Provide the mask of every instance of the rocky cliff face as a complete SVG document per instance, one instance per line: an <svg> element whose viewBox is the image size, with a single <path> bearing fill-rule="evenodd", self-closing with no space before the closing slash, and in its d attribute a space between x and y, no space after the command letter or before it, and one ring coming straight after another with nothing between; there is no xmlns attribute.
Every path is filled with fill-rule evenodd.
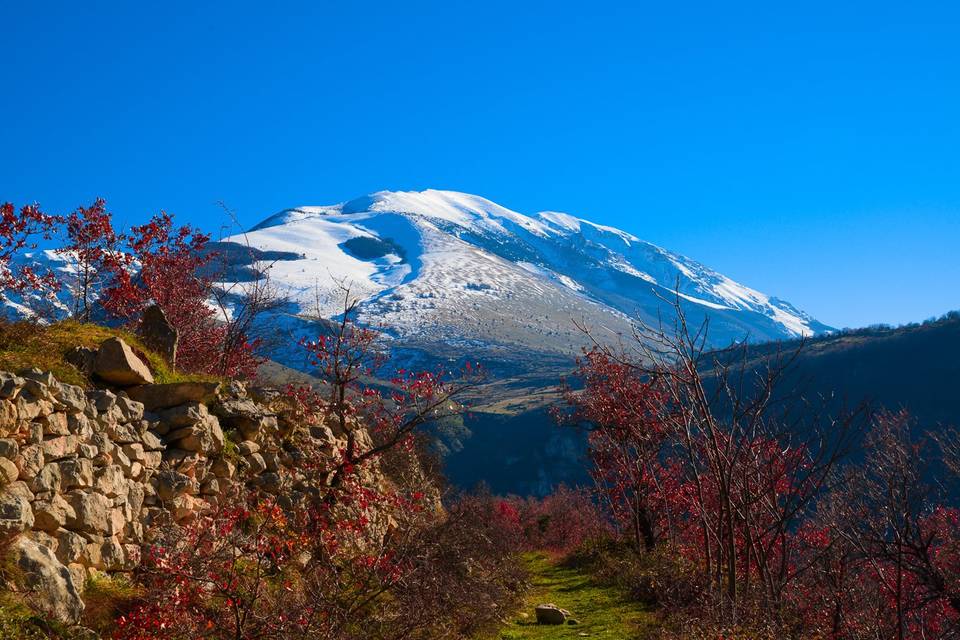
<svg viewBox="0 0 960 640"><path fill-rule="evenodd" d="M104 383L105 388L87 389L59 382L50 374L35 370L0 375L0 536L11 542L9 552L42 609L63 622L75 622L83 611L82 590L87 578L99 572L131 571L139 564L142 550L158 525L186 522L244 488L254 488L291 503L308 488L297 466L303 454L284 437L295 427L278 408L279 394L265 389L246 389L243 385L194 382L170 384L147 384L146 368L129 349L106 343L99 352L80 354ZM310 428L308 436L323 450L334 451L343 446L342 436L323 426ZM110 388L110 380L133 386Z"/></svg>

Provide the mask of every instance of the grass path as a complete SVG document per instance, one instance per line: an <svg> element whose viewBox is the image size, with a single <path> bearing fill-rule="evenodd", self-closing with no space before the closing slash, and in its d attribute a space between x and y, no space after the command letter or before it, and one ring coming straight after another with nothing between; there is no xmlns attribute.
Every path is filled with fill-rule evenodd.
<svg viewBox="0 0 960 640"><path fill-rule="evenodd" d="M588 576L575 569L561 566L541 552L526 555L525 561L531 574L532 587L526 597L523 609L514 620L494 637L503 640L533 640L579 638L602 638L622 640L640 639L655 625L654 615L639 603L627 601L617 589L594 584ZM535 624L534 607L541 603L552 603L571 612L573 618L580 622L576 625L550 626Z"/></svg>

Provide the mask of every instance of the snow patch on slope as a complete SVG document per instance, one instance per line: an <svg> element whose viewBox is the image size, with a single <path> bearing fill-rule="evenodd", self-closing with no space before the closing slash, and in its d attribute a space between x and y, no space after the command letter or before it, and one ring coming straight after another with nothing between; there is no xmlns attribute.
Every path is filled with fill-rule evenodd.
<svg viewBox="0 0 960 640"><path fill-rule="evenodd" d="M718 341L753 333L761 338L804 336L824 327L787 303L753 290L684 257L645 242L627 232L561 212L545 211L528 217L478 196L450 191L427 190L420 192L379 192L336 205L288 209L265 220L245 235L257 249L289 252L300 257L275 263L273 276L304 314L335 315L341 303L337 288L344 283L362 300L361 311L369 320L386 325L398 337L477 344L506 340L535 346L546 342L557 347L572 340L565 327L580 313L613 332L627 330L626 317L640 310L655 318L664 295L673 291L679 279L681 298L705 313L722 313L728 335L718 336ZM366 259L348 250L366 237L368 245L394 248Z"/></svg>

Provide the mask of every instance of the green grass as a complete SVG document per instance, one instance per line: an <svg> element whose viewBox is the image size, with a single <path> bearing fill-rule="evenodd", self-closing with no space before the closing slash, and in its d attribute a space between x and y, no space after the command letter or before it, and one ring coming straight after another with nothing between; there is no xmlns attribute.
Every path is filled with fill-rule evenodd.
<svg viewBox="0 0 960 640"><path fill-rule="evenodd" d="M64 321L45 326L27 322L10 322L0 321L0 370L14 372L23 369L36 367L44 371L51 371L59 381L86 387L91 386L91 381L75 367L65 361L65 354L76 346L95 348L110 337L121 337L148 363L157 383L208 380L215 379L209 376L196 375L173 371L161 356L144 347L139 338L130 332L93 324L84 324L73 321Z"/></svg>
<svg viewBox="0 0 960 640"><path fill-rule="evenodd" d="M577 638L602 638L625 640L644 638L647 631L654 629L655 615L641 604L627 600L617 588L598 585L588 575L577 569L564 566L543 553L526 554L524 560L531 575L532 587L526 596L524 606L512 622L490 639L511 640L531 640ZM572 617L580 622L576 625L550 626L536 624L534 606L543 603L552 603L571 612Z"/></svg>
<svg viewBox="0 0 960 640"><path fill-rule="evenodd" d="M135 605L142 596L142 589L131 582L129 578L121 574L113 576L102 574L87 580L82 596L85 606L81 622L85 626L94 630L107 638L116 627L116 619Z"/></svg>

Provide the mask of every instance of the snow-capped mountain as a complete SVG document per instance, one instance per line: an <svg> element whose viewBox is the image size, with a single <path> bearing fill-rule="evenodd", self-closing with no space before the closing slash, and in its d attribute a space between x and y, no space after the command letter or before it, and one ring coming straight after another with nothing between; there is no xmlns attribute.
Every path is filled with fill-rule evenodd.
<svg viewBox="0 0 960 640"><path fill-rule="evenodd" d="M634 319L654 322L669 309L662 298L671 298L678 286L687 315L695 323L709 316L711 343L720 344L743 339L758 341L821 333L830 329L788 303L740 284L696 262L642 240L629 233L564 213L544 212L526 216L477 196L448 191L429 190L421 192L380 192L340 204L291 208L268 218L245 233L226 240L254 247L259 264L271 263L271 279L292 300L283 320L274 318L268 331L314 316L333 317L342 310L341 284L349 286L352 294L361 300L359 320L383 327L399 347L434 353L465 353L503 358L565 356L577 352L585 338L574 322L588 325L601 340L629 334ZM252 253L237 251L238 260Z"/></svg>

